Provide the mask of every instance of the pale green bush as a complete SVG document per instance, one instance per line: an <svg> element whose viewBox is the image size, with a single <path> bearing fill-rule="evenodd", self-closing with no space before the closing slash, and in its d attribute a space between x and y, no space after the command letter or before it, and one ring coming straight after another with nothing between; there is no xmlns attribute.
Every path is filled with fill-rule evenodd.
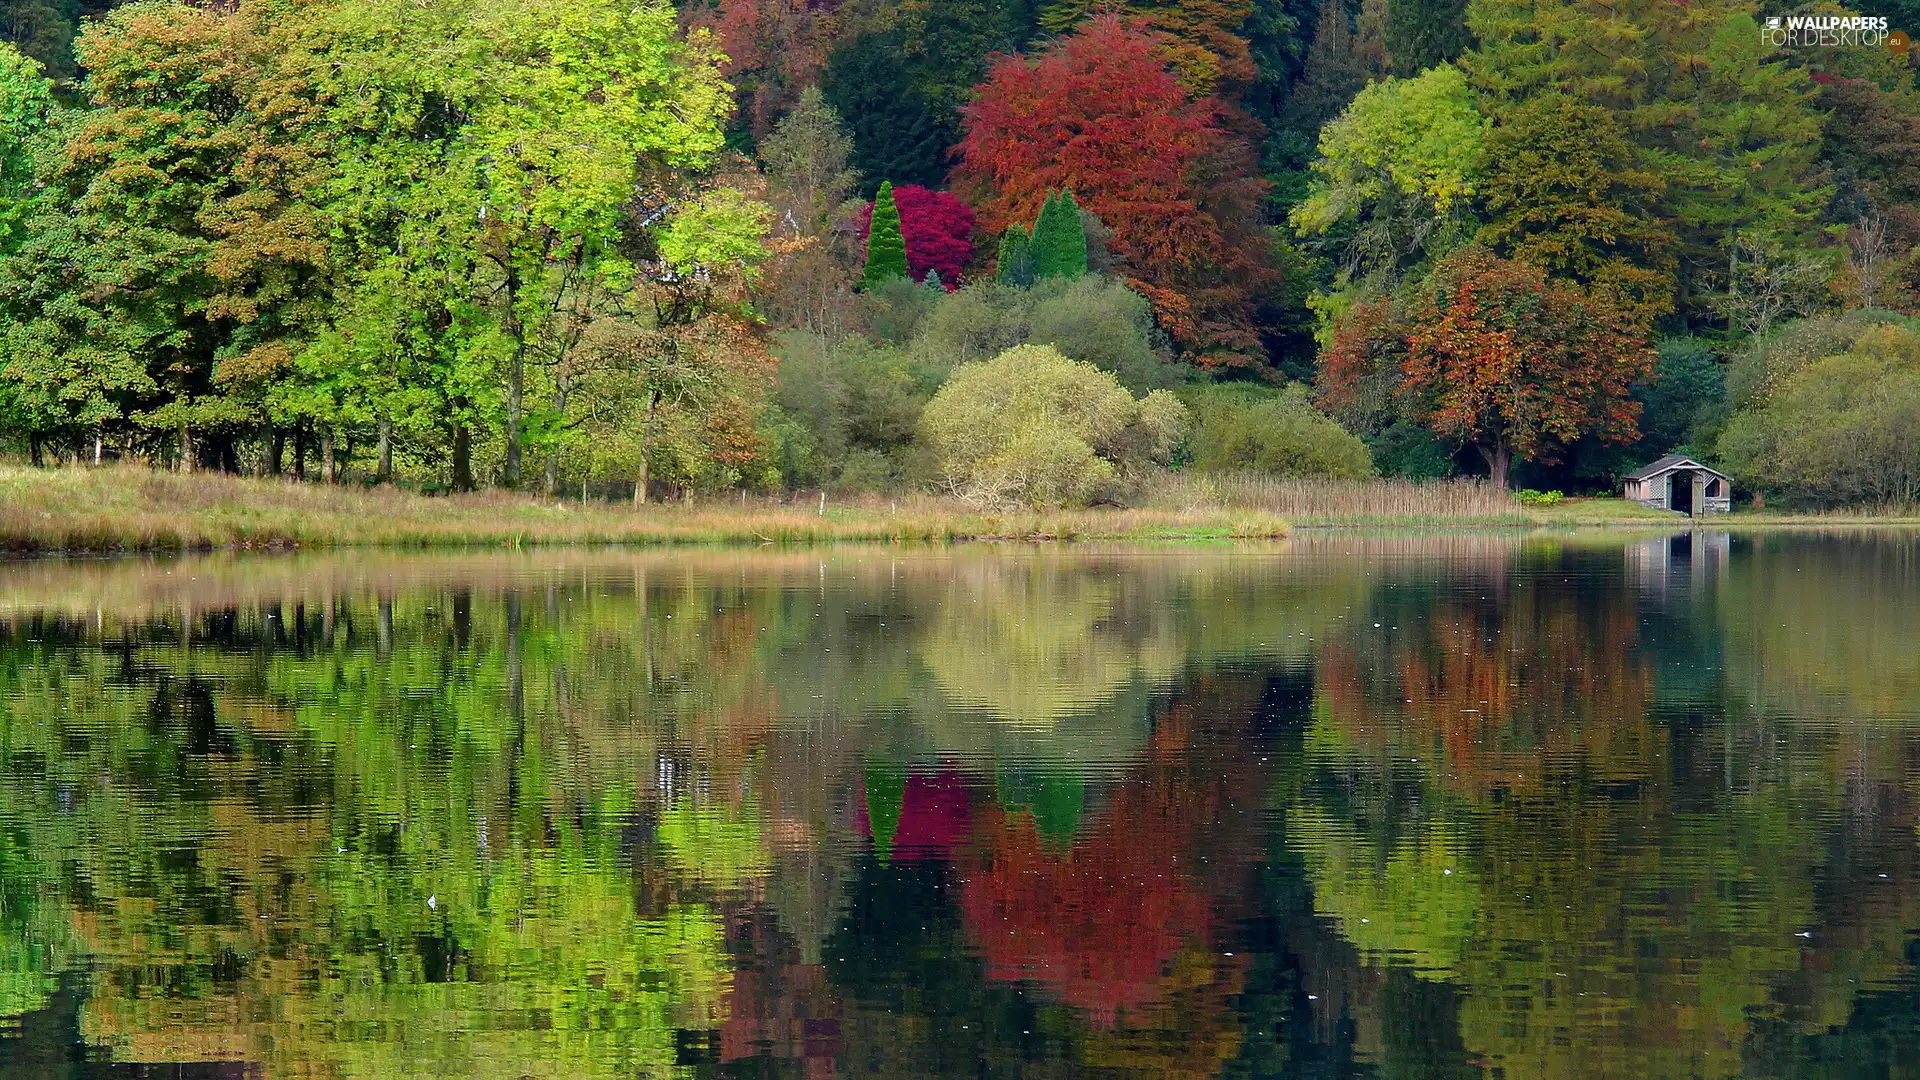
<svg viewBox="0 0 1920 1080"><path fill-rule="evenodd" d="M1081 505L1116 496L1151 467L1168 463L1190 419L1184 405L1163 390L1137 400L1111 374L1065 356L1049 346L1017 346L986 362L961 365L923 411L921 431L948 488L959 497L983 506L1022 503L1041 508Z"/></svg>

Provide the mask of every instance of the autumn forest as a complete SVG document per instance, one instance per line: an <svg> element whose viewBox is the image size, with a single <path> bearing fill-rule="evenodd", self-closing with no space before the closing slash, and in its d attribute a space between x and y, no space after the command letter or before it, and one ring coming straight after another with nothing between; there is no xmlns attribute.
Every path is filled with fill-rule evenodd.
<svg viewBox="0 0 1920 1080"><path fill-rule="evenodd" d="M1676 450L1728 471L1742 495L1806 505L1913 504L1920 492L1920 78L1903 30L1920 32L1920 3L1763 9L1738 0L769 0L239 0L0 0L0 455L42 466L109 462L455 492L493 486L599 500L788 491L937 492L985 506L1122 502L1166 474L1489 479L1495 486L1609 492L1623 473ZM1805 43L1768 29L1779 15L1869 16L1865 34Z"/></svg>

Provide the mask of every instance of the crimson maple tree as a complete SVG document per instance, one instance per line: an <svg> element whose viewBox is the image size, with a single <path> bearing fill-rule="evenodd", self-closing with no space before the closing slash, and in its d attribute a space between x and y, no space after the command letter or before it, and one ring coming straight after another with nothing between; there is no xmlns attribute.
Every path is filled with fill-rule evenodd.
<svg viewBox="0 0 1920 1080"><path fill-rule="evenodd" d="M963 201L946 192L936 192L919 185L903 185L891 189L899 214L910 275L916 280L924 280L929 271L938 272L941 281L950 292L957 287L973 253L972 235L975 223L974 213ZM874 204L870 201L859 215L860 235L864 244L870 227Z"/></svg>
<svg viewBox="0 0 1920 1080"><path fill-rule="evenodd" d="M1276 282L1259 217L1264 188L1244 140L1229 132L1216 99L1192 97L1169 63L1173 40L1144 22L1108 14L1094 18L1035 57L1006 57L995 64L967 110L955 177L974 200L988 232L1033 221L1050 191L1072 188L1079 203L1112 230L1110 247L1130 283L1152 301L1159 318L1183 351L1210 367L1257 364L1262 348L1254 323L1255 296Z"/></svg>

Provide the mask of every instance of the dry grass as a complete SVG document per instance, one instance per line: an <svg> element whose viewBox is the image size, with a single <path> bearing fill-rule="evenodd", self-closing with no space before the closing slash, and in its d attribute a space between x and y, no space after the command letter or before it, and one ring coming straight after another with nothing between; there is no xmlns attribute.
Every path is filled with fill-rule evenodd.
<svg viewBox="0 0 1920 1080"><path fill-rule="evenodd" d="M1253 474L1206 477L1181 475L1169 477L1150 494L1150 504L1191 508L1231 506L1274 514L1299 525L1492 526L1536 524L1538 519L1507 494L1475 481L1420 482L1391 480L1281 479Z"/></svg>
<svg viewBox="0 0 1920 1080"><path fill-rule="evenodd" d="M1288 533L1287 522L1268 513L1222 507L1103 509L1050 513L986 513L931 496L829 504L822 515L816 503L769 499L633 507L622 504L563 502L499 492L434 498L400 491L152 471L137 467L38 469L0 465L0 552L102 552L351 546L414 547L514 547L563 544L647 545L718 543L942 542L976 540L1175 540L1276 537Z"/></svg>

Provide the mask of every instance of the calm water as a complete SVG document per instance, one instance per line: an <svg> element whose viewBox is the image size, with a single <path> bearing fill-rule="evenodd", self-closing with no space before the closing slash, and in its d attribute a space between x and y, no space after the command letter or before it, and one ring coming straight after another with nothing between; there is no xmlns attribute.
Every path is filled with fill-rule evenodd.
<svg viewBox="0 0 1920 1080"><path fill-rule="evenodd" d="M1920 1059L1920 533L1831 537L1304 537L1285 547L1133 552L1005 550L208 559L0 565L0 1077L1631 1077L1916 1075Z"/></svg>

